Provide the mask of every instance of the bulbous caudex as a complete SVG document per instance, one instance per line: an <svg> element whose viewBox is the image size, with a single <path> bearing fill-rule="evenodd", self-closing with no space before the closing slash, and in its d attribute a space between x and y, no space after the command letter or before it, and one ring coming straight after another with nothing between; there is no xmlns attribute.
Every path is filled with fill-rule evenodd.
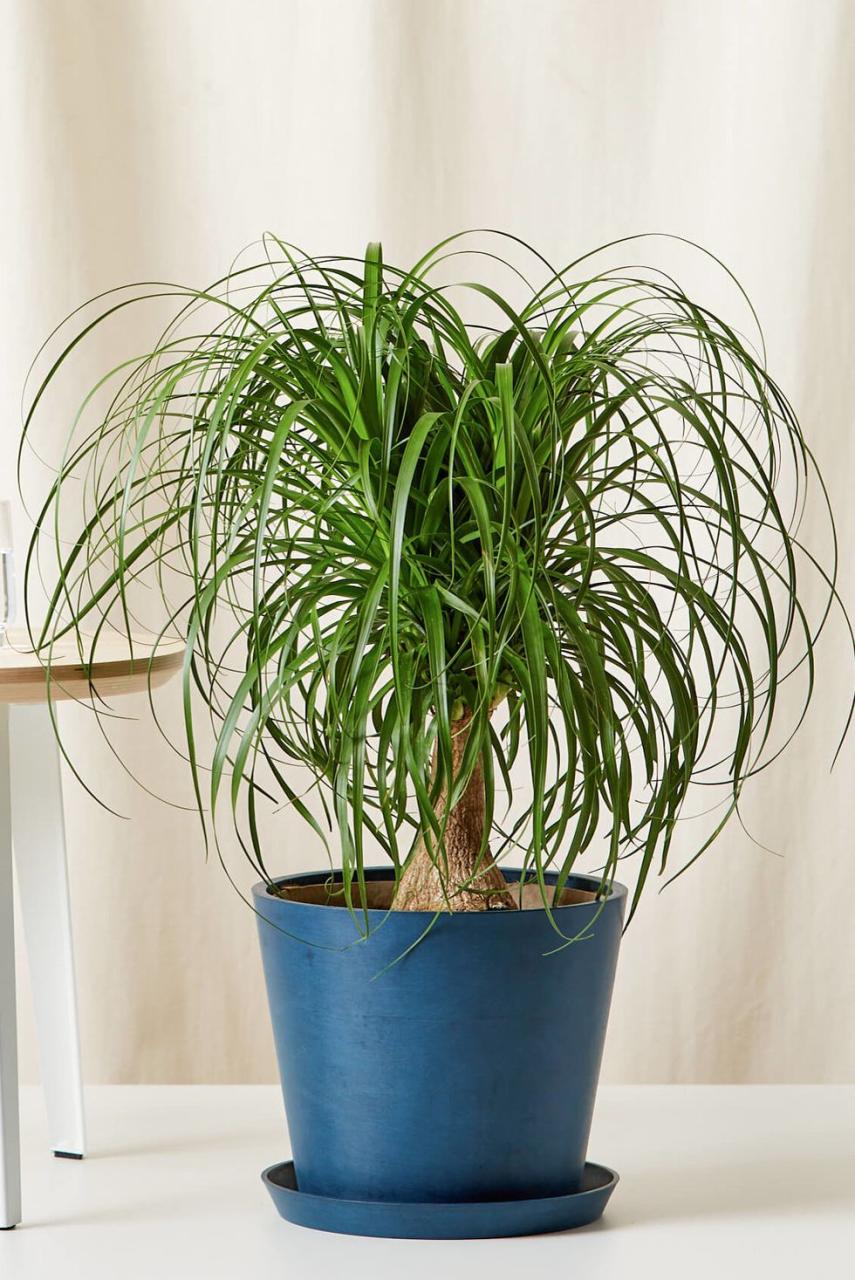
<svg viewBox="0 0 855 1280"><path fill-rule="evenodd" d="M413 911L481 911L495 909L515 909L517 905L497 864L493 860L484 833L486 805L483 766L479 758L457 803L448 809L449 784L444 782L436 803L436 814L441 834L423 832L401 878L394 904L395 909ZM451 738L451 778L458 776L471 730L472 713L464 710L453 724ZM434 749L434 777L437 769L437 753Z"/></svg>

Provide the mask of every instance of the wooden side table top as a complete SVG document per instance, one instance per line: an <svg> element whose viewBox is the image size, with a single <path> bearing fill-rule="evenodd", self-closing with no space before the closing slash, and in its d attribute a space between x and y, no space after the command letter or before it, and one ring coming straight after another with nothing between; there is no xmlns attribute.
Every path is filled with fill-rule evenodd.
<svg viewBox="0 0 855 1280"><path fill-rule="evenodd" d="M51 700L89 699L94 691L101 698L143 691L165 684L182 666L185 648L183 641L160 641L152 658L156 638L149 636L133 636L133 657L127 637L106 631L99 637L94 665L86 667L81 663L78 645L72 635L54 645L51 656ZM25 630L9 630L6 645L0 646L0 703L33 703L47 701L48 693L45 660L34 653Z"/></svg>

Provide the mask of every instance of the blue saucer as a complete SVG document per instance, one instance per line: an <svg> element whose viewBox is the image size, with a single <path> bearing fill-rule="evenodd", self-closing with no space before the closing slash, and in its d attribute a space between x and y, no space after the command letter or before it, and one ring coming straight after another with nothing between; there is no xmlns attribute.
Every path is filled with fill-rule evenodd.
<svg viewBox="0 0 855 1280"><path fill-rule="evenodd" d="M330 1232L364 1236L427 1239L491 1238L555 1232L595 1222L602 1214L619 1178L613 1170L590 1162L585 1165L580 1189L571 1194L532 1199L462 1203L420 1203L347 1200L300 1192L292 1160L268 1167L261 1176L281 1217L295 1224Z"/></svg>

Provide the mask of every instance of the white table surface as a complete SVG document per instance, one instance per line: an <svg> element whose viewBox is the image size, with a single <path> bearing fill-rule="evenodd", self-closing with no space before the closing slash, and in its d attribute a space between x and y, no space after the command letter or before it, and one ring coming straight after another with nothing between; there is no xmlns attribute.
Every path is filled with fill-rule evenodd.
<svg viewBox="0 0 855 1280"><path fill-rule="evenodd" d="M681 1280L808 1277L823 1280L852 1275L855 1256L855 1086L615 1087L601 1089L590 1152L592 1158L617 1168L622 1178L603 1220L595 1226L558 1235L491 1241L439 1242L377 1240L312 1233L279 1220L258 1176L262 1167L288 1154L278 1089L266 1086L182 1087L113 1086L87 1089L91 1155L83 1162L55 1160L50 1154L40 1095L34 1087L23 1090L24 1224L0 1236L0 1276L5 1280L101 1280L256 1280L286 1276L293 1280L466 1280L540 1277Z"/></svg>

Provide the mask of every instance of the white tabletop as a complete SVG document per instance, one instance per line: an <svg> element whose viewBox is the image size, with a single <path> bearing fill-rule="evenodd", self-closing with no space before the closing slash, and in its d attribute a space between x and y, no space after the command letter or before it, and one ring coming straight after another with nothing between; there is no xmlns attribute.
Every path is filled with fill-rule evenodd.
<svg viewBox="0 0 855 1280"><path fill-rule="evenodd" d="M288 1154L278 1088L272 1087L165 1087L121 1086L87 1090L92 1155L82 1162L56 1160L50 1155L40 1096L34 1088L24 1089L23 1116L24 1225L0 1235L0 1276L14 1280L109 1280L256 1280L287 1276L297 1280L433 1280L577 1278L588 1280L716 1280L813 1278L833 1280L849 1274L855 1252L855 1086L611 1087L600 1093L589 1155L618 1169L622 1179L600 1224L560 1235L492 1241L438 1242L375 1240L310 1232L279 1220L258 1177L261 1168Z"/></svg>

